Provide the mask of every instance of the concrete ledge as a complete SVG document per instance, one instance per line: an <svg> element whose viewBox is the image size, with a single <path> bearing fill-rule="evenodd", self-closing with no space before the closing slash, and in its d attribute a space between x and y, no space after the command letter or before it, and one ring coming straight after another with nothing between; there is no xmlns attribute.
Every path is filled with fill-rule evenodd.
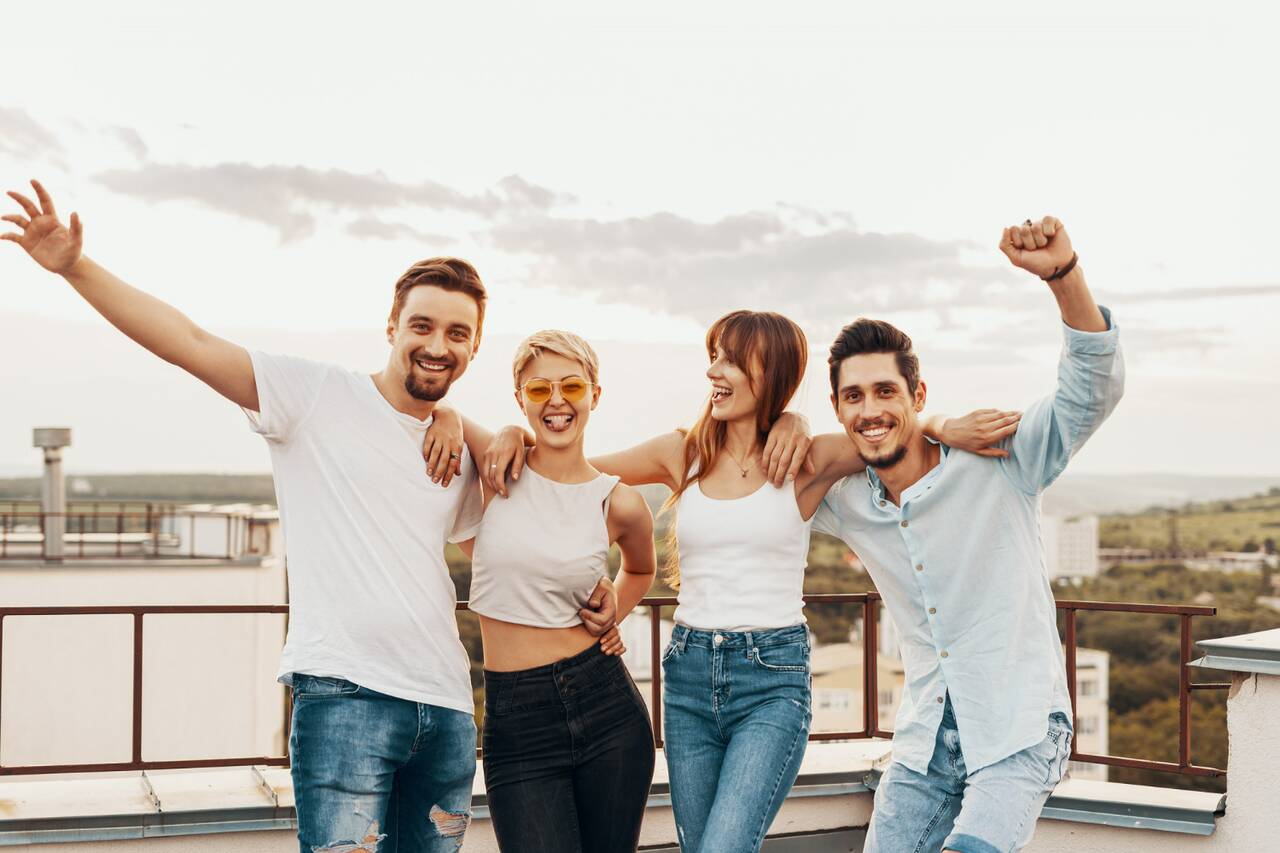
<svg viewBox="0 0 1280 853"><path fill-rule="evenodd" d="M297 849L288 832L296 828L293 793L288 769L240 767L221 769L68 777L15 778L0 782L0 846L71 842L101 842L162 837L201 836L228 833L228 849L244 849L244 842L234 843L234 833L277 831L249 844L255 850ZM766 851L858 851L871 810L871 795L865 780L875 765L884 763L890 746L885 740L810 744L799 778L772 829ZM1212 834L1225 802L1224 795L1119 784L1068 780L1049 798L1042 819L1204 836ZM659 759L649 799L643 850L675 850L665 763ZM475 824L467 849L492 850L482 773L477 773L473 801Z"/></svg>
<svg viewBox="0 0 1280 853"><path fill-rule="evenodd" d="M1224 638L1199 641L1196 645L1205 652L1204 656L1192 662L1192 665L1228 671L1280 676L1280 628L1271 630Z"/></svg>
<svg viewBox="0 0 1280 853"><path fill-rule="evenodd" d="M1211 793L1104 782L1076 781L1068 779L1059 785L1044 807L1040 819L1061 820L1112 826L1210 836L1215 830L1217 818L1225 813L1226 794Z"/></svg>

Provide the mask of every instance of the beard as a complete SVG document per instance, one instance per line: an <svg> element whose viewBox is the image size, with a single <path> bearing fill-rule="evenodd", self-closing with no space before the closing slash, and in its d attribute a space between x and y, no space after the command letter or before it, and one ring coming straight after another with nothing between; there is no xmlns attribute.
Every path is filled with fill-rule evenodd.
<svg viewBox="0 0 1280 853"><path fill-rule="evenodd" d="M905 444L878 456L869 456L859 450L859 454L863 462L869 467L876 469L885 469L893 467L902 461L905 457L907 453L907 448Z"/></svg>
<svg viewBox="0 0 1280 853"><path fill-rule="evenodd" d="M859 456L868 467L878 469L885 469L893 467L902 461L907 453L907 446L906 442L902 442L892 449L887 448L881 449L877 455L871 455L859 449ZM896 422L877 419L877 420L858 423L854 429L860 430L864 428L882 426L891 429L897 426Z"/></svg>
<svg viewBox="0 0 1280 853"><path fill-rule="evenodd" d="M447 374L442 374L438 383L419 380L411 370L405 377L404 386L407 393L414 398L421 401L434 402L444 398L451 385L452 377Z"/></svg>

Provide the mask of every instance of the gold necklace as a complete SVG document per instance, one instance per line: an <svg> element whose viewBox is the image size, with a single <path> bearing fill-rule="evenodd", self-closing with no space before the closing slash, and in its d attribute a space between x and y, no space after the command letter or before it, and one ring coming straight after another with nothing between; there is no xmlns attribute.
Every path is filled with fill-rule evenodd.
<svg viewBox="0 0 1280 853"><path fill-rule="evenodd" d="M757 460L753 459L751 465L746 467L729 453L726 448L726 454L740 471L742 478L745 478L750 471L755 467L756 461ZM749 450L743 457L744 461L749 456L753 455Z"/></svg>

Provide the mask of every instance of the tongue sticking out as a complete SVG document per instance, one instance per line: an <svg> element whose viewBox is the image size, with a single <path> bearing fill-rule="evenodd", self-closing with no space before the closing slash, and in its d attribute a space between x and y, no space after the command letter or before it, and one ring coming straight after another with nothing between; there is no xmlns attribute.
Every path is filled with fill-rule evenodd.
<svg viewBox="0 0 1280 853"><path fill-rule="evenodd" d="M568 429L574 417L568 414L562 414L560 415L548 415L543 418L543 422L550 430L558 432Z"/></svg>

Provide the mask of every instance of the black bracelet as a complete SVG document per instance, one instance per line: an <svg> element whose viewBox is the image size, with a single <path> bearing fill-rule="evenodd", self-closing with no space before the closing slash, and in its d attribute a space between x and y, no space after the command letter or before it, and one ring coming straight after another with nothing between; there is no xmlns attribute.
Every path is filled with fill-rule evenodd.
<svg viewBox="0 0 1280 853"><path fill-rule="evenodd" d="M1073 255L1069 262L1060 269L1056 269L1050 276L1042 277L1042 281L1051 282L1062 279L1074 269L1078 261L1078 254L1073 251Z"/></svg>

